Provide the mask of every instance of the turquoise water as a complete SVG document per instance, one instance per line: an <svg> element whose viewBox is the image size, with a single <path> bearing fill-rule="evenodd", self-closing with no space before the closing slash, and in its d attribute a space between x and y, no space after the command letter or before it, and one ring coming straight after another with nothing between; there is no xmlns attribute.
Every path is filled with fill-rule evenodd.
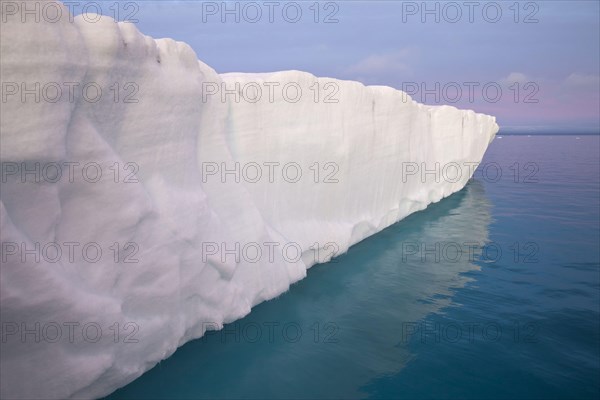
<svg viewBox="0 0 600 400"><path fill-rule="evenodd" d="M473 180L462 191L360 243L330 263L314 266L306 279L294 285L288 293L256 307L246 318L181 347L175 354L127 386L110 395L108 399L261 398L595 398L600 394L600 138L596 136L506 136L493 142Z"/></svg>

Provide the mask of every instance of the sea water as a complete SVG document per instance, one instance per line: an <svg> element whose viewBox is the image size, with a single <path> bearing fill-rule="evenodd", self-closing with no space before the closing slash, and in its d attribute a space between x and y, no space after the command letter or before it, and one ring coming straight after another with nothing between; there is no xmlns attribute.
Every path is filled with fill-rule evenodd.
<svg viewBox="0 0 600 400"><path fill-rule="evenodd" d="M494 140L474 177L465 189L361 242L331 262L311 267L307 278L292 286L288 293L255 307L247 317L179 348L176 353L127 386L110 395L108 399L259 398L596 398L600 393L600 138L596 136L505 136ZM447 179L436 175L424 178Z"/></svg>

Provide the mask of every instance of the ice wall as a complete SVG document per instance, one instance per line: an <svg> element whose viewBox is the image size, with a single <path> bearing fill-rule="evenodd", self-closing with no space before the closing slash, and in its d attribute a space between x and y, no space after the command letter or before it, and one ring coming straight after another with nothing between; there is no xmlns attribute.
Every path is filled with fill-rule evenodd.
<svg viewBox="0 0 600 400"><path fill-rule="evenodd" d="M479 162L498 128L493 117L450 108L419 105L403 93L387 87L373 87L291 71L257 75L237 74L220 75L200 61L188 45L168 39L155 40L138 32L134 25L102 18L94 24L77 17L71 22L66 7L59 22L26 22L10 17L1 24L1 79L2 83L0 224L2 245L0 292L2 335L0 363L0 397L5 398L38 398L101 397L133 380L189 340L202 336L204 331L245 316L254 305L285 292L290 284L304 278L310 266L347 250L349 246L416 211L461 189L470 177L465 163ZM437 168L453 163L461 165L461 176L421 176L421 168ZM264 90L257 101L252 90ZM293 92L298 86L303 91L299 99ZM267 88L276 85L272 98ZM236 100L237 86L244 92Z"/></svg>

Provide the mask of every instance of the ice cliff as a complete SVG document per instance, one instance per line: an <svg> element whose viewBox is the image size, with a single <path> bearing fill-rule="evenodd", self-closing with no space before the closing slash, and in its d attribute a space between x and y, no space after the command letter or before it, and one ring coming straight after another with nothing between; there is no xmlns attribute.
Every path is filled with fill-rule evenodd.
<svg viewBox="0 0 600 400"><path fill-rule="evenodd" d="M446 106L437 107L420 105L398 90L315 76L293 70L268 74L219 74L200 61L189 45L168 39L155 40L140 33L133 24L117 23L105 16L95 23L69 17L66 7L59 22L23 22L13 17L1 23L1 141L2 183L0 197L2 256L0 291L2 335L0 365L1 398L61 398L102 397L136 378L186 342L249 313L254 305L282 294L293 283L305 277L310 266L346 251L351 245L463 188L499 127L493 117Z"/></svg>

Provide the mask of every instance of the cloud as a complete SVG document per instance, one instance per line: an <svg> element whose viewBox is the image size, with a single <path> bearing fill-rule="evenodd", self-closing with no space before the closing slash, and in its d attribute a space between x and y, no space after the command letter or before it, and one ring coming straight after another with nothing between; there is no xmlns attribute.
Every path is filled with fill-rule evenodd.
<svg viewBox="0 0 600 400"><path fill-rule="evenodd" d="M524 84L525 83L531 81L531 79L527 77L524 73L516 72L511 72L507 77L500 80L500 82L507 84L505 85L510 85L516 83Z"/></svg>
<svg viewBox="0 0 600 400"><path fill-rule="evenodd" d="M589 74L573 73L565 79L564 83L567 88L589 88L598 89L600 86L600 76Z"/></svg>
<svg viewBox="0 0 600 400"><path fill-rule="evenodd" d="M376 54L372 54L349 67L344 72L347 74L355 76L366 76L370 77L392 73L396 74L399 73L406 74L411 72L410 61L414 56L414 51L407 48L392 53Z"/></svg>

